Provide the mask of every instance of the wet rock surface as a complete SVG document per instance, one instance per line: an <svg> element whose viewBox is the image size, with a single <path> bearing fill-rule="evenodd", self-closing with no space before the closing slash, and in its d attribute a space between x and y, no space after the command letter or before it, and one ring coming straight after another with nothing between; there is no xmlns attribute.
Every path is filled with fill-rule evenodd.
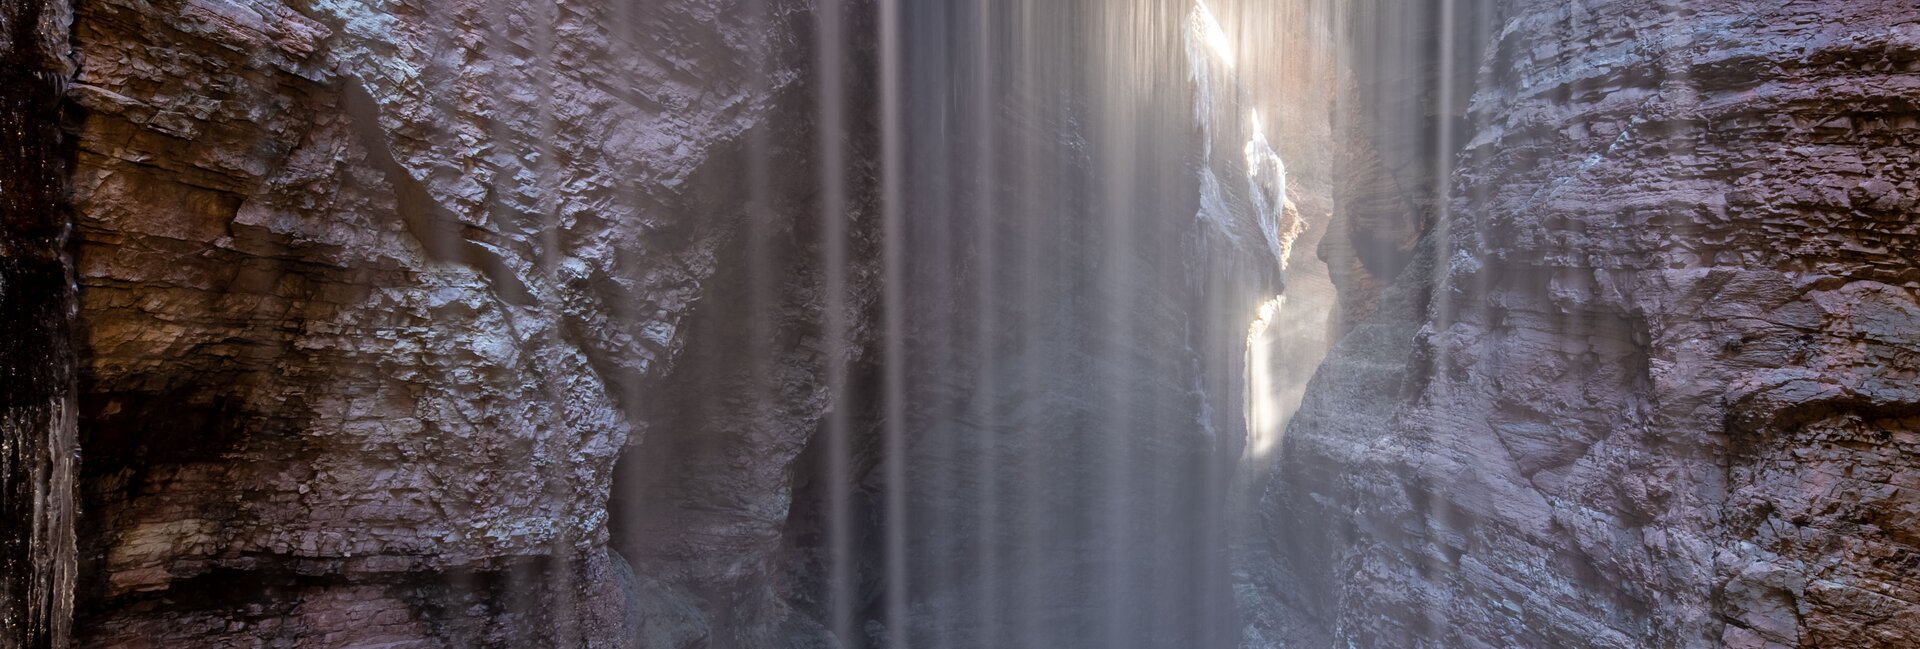
<svg viewBox="0 0 1920 649"><path fill-rule="evenodd" d="M1417 46L1324 79L1314 44L1273 58L1313 65L1277 73L1253 56L1226 63L1171 28L1194 20L1186 3L1059 2L1020 8L910 3L888 61L868 3L845 3L838 59L816 59L817 4L798 0L626 2L80 0L70 33L78 68L65 88L76 277L82 577L76 631L80 646L864 647L896 638L952 646L1904 646L1920 643L1920 391L1920 221L1914 217L1920 22L1900 2L1664 3L1649 1L1418 3L1472 66L1419 58L1440 33L1369 32ZM1335 346L1281 437L1249 437L1248 322L1268 297L1331 311ZM61 287L59 214L7 209L3 317L46 324L58 301L21 302L21 286ZM0 367L60 374L58 331L7 347ZM1323 320L1292 314L1284 365L1317 363ZM1232 86L1229 70L1285 78L1283 91ZM1254 104L1290 174L1255 147ZM1262 6L1222 1L1212 7L1238 26ZM5 392L10 417L48 395ZM889 125L914 136L894 150L878 135ZM821 121L826 95L841 98L839 121ZM1304 25L1285 42L1325 44Z"/></svg>
<svg viewBox="0 0 1920 649"><path fill-rule="evenodd" d="M743 135L774 120L775 102L798 84L799 71L756 62L799 60L792 7L771 2L750 13L726 3L609 4L590 7L489 3L318 4L81 2L73 33L81 68L68 97L81 110L71 204L78 224L84 358L85 560L80 642L92 646L218 646L276 642L316 646L629 645L639 590L619 557L607 554L607 499L615 458L644 432L651 382L665 376L719 248L746 215L727 175Z"/></svg>
<svg viewBox="0 0 1920 649"><path fill-rule="evenodd" d="M1894 3L1660 3L1620 0L1582 3L1512 2L1497 19L1448 211L1372 314L1329 356L1288 433L1281 476L1267 490L1267 526L1282 565L1303 587L1285 606L1313 622L1299 643L1317 635L1362 646L1908 646L1917 631L1914 538L1913 404L1920 263L1912 209L1916 30L1912 8Z"/></svg>
<svg viewBox="0 0 1920 649"><path fill-rule="evenodd" d="M0 1L0 319L6 333L0 335L0 522L0 647L30 649L60 646L69 634L75 565L73 488L76 444L74 370L71 318L75 298L68 249L71 221L63 205L67 167L60 94L72 62L66 57L68 9L64 3L33 0Z"/></svg>
<svg viewBox="0 0 1920 649"><path fill-rule="evenodd" d="M1060 3L1038 13L919 8L904 23L916 42L952 42L954 57L922 49L900 60L919 81L899 117L916 137L896 203L884 203L874 16L864 2L842 5L841 87L817 88L811 2L530 3L99 2L77 5L73 194L81 299L84 566L78 641L83 646L432 646L851 647L938 636L972 646L1060 646L1101 637L1155 647L1221 646L1232 632L1221 503L1241 443L1245 321L1278 287L1279 257L1304 225L1246 166L1244 108L1223 92L1215 143L1203 146L1181 6ZM1095 25L1123 24L1163 55L1152 71L1132 70ZM849 593L829 591L836 533L853 535ZM964 97L942 84L980 61L1001 66ZM821 124L821 95L841 94L840 120ZM1199 167L1229 181L1203 204ZM1028 20L1012 54L993 48ZM1094 46L1111 54L1090 65L1072 56ZM960 478L986 466L996 485ZM1112 22L1075 23L1076 17L1110 11ZM849 457L831 461L833 429Z"/></svg>

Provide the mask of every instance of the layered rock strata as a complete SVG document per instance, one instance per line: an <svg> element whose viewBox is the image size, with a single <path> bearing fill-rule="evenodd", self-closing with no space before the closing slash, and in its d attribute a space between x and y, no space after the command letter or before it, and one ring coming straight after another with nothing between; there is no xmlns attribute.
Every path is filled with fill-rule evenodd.
<svg viewBox="0 0 1920 649"><path fill-rule="evenodd" d="M1251 183L1242 106L1222 96L1219 128L1196 122L1197 81L1184 57L1185 3L1060 3L963 15L958 7L913 7L887 35L867 3L679 1L657 4L98 1L76 6L72 197L79 242L84 538L79 641L86 646L876 646L894 638L942 638L975 646L1055 646L1101 637L1150 646L1224 646L1232 635L1222 502L1244 435L1241 404L1245 321L1279 286L1274 236L1285 196ZM881 43L951 43L953 56L920 46L879 59ZM1207 195L1198 168L1231 182ZM1127 66L1140 51L1156 52L1150 70ZM1098 539L1117 532L1134 540L1102 550ZM985 465L995 486L963 476Z"/></svg>
<svg viewBox="0 0 1920 649"><path fill-rule="evenodd" d="M1359 646L1907 646L1920 631L1917 609L1913 421L1920 307L1912 151L1920 38L1913 8L1895 3L1608 2L1513 2L1497 17L1448 207L1414 264L1322 367L1286 440L1283 474L1268 491L1269 534L1304 593L1291 599L1320 634Z"/></svg>
<svg viewBox="0 0 1920 649"><path fill-rule="evenodd" d="M214 645L280 642L320 646L628 645L647 603L622 558L607 551L607 500L616 457L644 433L658 382L686 340L680 331L747 209L731 182L747 133L764 130L801 81L800 15L791 4L676 3L575 6L477 3L321 4L80 2L73 32L81 67L68 96L82 110L73 180L83 302L86 579L80 639L89 646Z"/></svg>

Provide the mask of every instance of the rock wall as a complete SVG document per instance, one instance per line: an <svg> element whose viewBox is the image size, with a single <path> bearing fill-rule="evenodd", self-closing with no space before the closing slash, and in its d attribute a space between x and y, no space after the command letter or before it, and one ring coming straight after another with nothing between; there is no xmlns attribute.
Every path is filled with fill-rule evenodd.
<svg viewBox="0 0 1920 649"><path fill-rule="evenodd" d="M2 183L73 190L67 201L2 184L0 318L37 327L7 343L0 368L49 380L6 383L7 440L63 418L14 385L58 386L77 367L82 507L78 641L85 646L435 646L868 647L896 640L951 646L1902 646L1920 642L1915 450L1920 450L1920 221L1914 218L1920 22L1899 2L1426 2L1404 23L1394 1L1355 3L1358 22L1237 2L1210 3L1243 43L1284 36L1272 59L1211 53L1189 2L905 3L888 30L871 4L768 0L613 2L79 0L70 33L78 68L64 88L71 150L54 157L55 84L41 74L0 90L29 148L4 147ZM1324 305L1339 288L1338 346L1316 373L1282 439L1248 438L1248 323L1276 292ZM65 220L72 215L78 363L63 348ZM1320 24L1346 25L1346 73L1318 77ZM28 601L9 568L5 620L63 617ZM1314 364L1318 347L1287 350L1278 366ZM1280 311L1303 341L1321 322ZM1262 19L1298 20L1269 34L1246 28Z"/></svg>
<svg viewBox="0 0 1920 649"><path fill-rule="evenodd" d="M902 637L976 646L1225 646L1233 636L1223 503L1243 441L1244 331L1257 305L1278 291L1285 195L1248 165L1246 107L1229 91L1201 102L1206 83L1187 58L1190 4L1173 2L911 7L888 42L870 3L707 0L602 3L84 1L76 5L72 196L78 239L83 538L78 642L84 646L436 646L863 647ZM882 62L882 43L909 44Z"/></svg>
<svg viewBox="0 0 1920 649"><path fill-rule="evenodd" d="M1287 437L1281 475L1267 491L1268 537L1300 589L1273 602L1311 622L1302 633L1363 646L1908 646L1920 632L1915 583L1914 373L1920 370L1920 284L1912 155L1920 24L1911 5L1875 2L1689 2L1506 2L1497 12L1446 214L1409 258L1412 262L1320 370Z"/></svg>
<svg viewBox="0 0 1920 649"><path fill-rule="evenodd" d="M0 649L64 648L69 634L75 569L75 366L71 321L75 298L68 247L72 221L63 206L67 172L60 93L72 65L67 53L68 6L62 2L11 0L0 2L0 320L6 331L0 338L0 520L6 523L0 530Z"/></svg>
<svg viewBox="0 0 1920 649"><path fill-rule="evenodd" d="M545 3L210 3L80 2L73 32L81 67L68 96L81 109L72 204L78 222L84 369L85 560L81 642L90 646L218 646L274 642L322 646L624 645L643 603L625 562L607 551L607 496L617 456L645 433L656 392L686 338L680 332L746 210L731 180L747 133L768 129L801 81L803 14L788 3L679 2L562 6Z"/></svg>

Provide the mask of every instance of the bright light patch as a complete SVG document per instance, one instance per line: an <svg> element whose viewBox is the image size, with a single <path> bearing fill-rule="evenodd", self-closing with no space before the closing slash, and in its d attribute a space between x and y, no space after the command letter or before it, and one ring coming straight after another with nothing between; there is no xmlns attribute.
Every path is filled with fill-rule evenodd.
<svg viewBox="0 0 1920 649"><path fill-rule="evenodd" d="M1202 39L1221 59L1229 67L1234 66L1234 59L1232 45L1227 35L1203 0L1197 0L1194 15L1195 28Z"/></svg>
<svg viewBox="0 0 1920 649"><path fill-rule="evenodd" d="M1262 303L1256 313L1257 319L1255 326L1261 329L1266 328L1273 320L1278 313L1284 301L1284 297L1277 296Z"/></svg>
<svg viewBox="0 0 1920 649"><path fill-rule="evenodd" d="M1258 459L1266 458L1278 445L1284 432L1282 428L1285 416L1278 395L1278 377L1273 375L1274 337L1268 334L1268 330L1276 321L1284 304L1284 296L1277 296L1259 305L1248 331L1246 356L1247 374L1247 405L1246 416L1249 441L1247 452L1250 457Z"/></svg>

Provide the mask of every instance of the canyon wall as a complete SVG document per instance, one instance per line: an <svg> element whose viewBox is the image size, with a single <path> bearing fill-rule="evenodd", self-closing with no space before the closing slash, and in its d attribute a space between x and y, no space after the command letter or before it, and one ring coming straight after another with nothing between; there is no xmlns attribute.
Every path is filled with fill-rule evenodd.
<svg viewBox="0 0 1920 649"><path fill-rule="evenodd" d="M1920 120L1920 15L1897 2L1544 1L1209 3L1237 47L1216 45L1190 2L899 3L721 0L573 4L455 0L80 0L69 6L1 1L8 120L0 130L0 319L23 326L0 347L7 520L71 514L24 509L72 457L60 435L78 428L79 646L1017 647L1530 646L1903 646L1919 643L1920 243L1913 137ZM44 644L63 634L57 525L5 535L4 615Z"/></svg>
<svg viewBox="0 0 1920 649"><path fill-rule="evenodd" d="M886 33L872 4L734 0L610 3L84 0L74 5L70 186L79 292L80 578L76 641L81 646L354 646L857 647L936 637L960 646L1223 646L1234 641L1223 503L1244 434L1244 334L1257 305L1280 290L1280 262L1297 232L1276 172L1243 154L1253 132L1222 65L1193 59L1190 4L1170 2L910 7Z"/></svg>
<svg viewBox="0 0 1920 649"><path fill-rule="evenodd" d="M67 46L68 12L64 3L29 0L0 1L0 327L0 492L0 649L37 649L62 646L70 631L71 595L76 577L73 498L75 457L75 360L70 323L75 300L69 252L71 224L63 202L66 186L66 141L61 131L61 93L71 69Z"/></svg>
<svg viewBox="0 0 1920 649"><path fill-rule="evenodd" d="M1302 645L1680 647L1911 646L1920 632L1915 454L1915 374L1920 368L1920 236L1913 159L1920 59L1920 15L1903 2L1502 2L1493 13L1466 129L1443 210L1407 212L1434 224L1399 256L1406 267L1363 313L1318 372L1290 429L1263 509L1270 548L1294 585L1267 602L1303 621L1291 638ZM1455 39L1484 28L1455 24Z"/></svg>
<svg viewBox="0 0 1920 649"><path fill-rule="evenodd" d="M72 35L80 70L67 94L79 111L71 204L78 226L83 368L83 579L78 641L85 646L218 646L287 643L309 646L625 646L660 620L640 613L685 606L607 551L608 497L615 461L655 417L656 385L686 342L681 330L748 207L733 185L746 137L789 115L801 76L805 14L790 3L685 2L566 6L538 3L106 2L78 2ZM773 203L783 223L806 211L788 192Z"/></svg>

